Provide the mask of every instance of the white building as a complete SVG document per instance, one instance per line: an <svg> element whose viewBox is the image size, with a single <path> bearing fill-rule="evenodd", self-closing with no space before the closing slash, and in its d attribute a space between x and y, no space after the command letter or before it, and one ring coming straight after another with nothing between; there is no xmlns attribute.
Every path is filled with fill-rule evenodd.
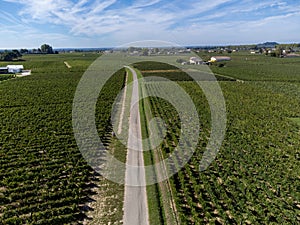
<svg viewBox="0 0 300 225"><path fill-rule="evenodd" d="M196 57L191 57L189 61L191 65L192 64L198 65L203 63L203 62L200 58Z"/></svg>
<svg viewBox="0 0 300 225"><path fill-rule="evenodd" d="M23 68L24 69L23 65L7 65L8 72L11 73L18 73L22 72Z"/></svg>

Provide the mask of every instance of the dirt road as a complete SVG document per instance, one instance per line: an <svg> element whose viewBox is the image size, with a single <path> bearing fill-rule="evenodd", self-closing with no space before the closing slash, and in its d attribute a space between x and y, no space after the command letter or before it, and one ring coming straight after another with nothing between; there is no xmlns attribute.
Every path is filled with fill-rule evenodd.
<svg viewBox="0 0 300 225"><path fill-rule="evenodd" d="M139 106L138 100L139 98L139 88L138 84L137 75L135 71L132 68L128 67L133 75L133 82L132 95L130 109L129 127L128 142L128 148L127 155L125 180L126 184L125 186L124 203L124 214L123 219L124 225L149 225L148 205L147 200L145 171L143 167L144 165L142 142L141 128ZM131 186L127 184L133 184Z"/></svg>

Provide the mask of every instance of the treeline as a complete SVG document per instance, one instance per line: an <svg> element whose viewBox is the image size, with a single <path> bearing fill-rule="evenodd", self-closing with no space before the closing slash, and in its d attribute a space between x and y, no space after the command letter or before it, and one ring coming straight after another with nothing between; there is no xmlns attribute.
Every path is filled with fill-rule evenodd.
<svg viewBox="0 0 300 225"><path fill-rule="evenodd" d="M20 50L21 54L58 54L58 51L54 51L52 46L51 46L47 44L43 44L43 45L40 46L42 47L35 49L37 48L35 48L31 50L26 49L22 49Z"/></svg>
<svg viewBox="0 0 300 225"><path fill-rule="evenodd" d="M52 46L51 46L47 44L43 44L40 48L36 49L32 49L30 50L26 49L14 50L6 50L2 52L0 52L0 61L11 61L20 59L24 54L58 54L58 51L54 51Z"/></svg>
<svg viewBox="0 0 300 225"><path fill-rule="evenodd" d="M1 53L0 54L0 60L3 61L11 61L17 59L18 59L23 56L22 55L20 52L21 51L16 50L8 51L7 50Z"/></svg>
<svg viewBox="0 0 300 225"><path fill-rule="evenodd" d="M271 49L278 48L294 50L297 49L297 51L300 47L300 43L280 44L276 42L267 42L259 44L234 45L214 46L191 47L191 49L196 50L202 50L206 51L213 50L217 51L228 50L252 50Z"/></svg>

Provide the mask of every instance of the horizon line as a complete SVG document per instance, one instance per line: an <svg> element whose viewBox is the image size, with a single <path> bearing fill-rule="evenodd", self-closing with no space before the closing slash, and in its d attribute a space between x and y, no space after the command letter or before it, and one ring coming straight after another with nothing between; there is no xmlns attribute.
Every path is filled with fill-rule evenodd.
<svg viewBox="0 0 300 225"><path fill-rule="evenodd" d="M199 47L203 48L210 47L218 47L237 46L245 46L258 45L270 43L285 44L300 44L300 42L288 42L280 43L276 41L265 41L267 42L257 43L237 44L204 44L206 45L196 44L180 45L177 47L190 48L195 48ZM72 50L89 49L100 50L98 49L105 50L116 49L121 48L117 46L115 47L53 47L52 45L54 51L55 50ZM0 48L0 51L11 50L28 49L26 50L39 49L40 47L41 46L37 47L28 47L10 48L12 47L6 48ZM168 46L130 46L133 47L143 47L148 48L146 47L157 48L165 48Z"/></svg>

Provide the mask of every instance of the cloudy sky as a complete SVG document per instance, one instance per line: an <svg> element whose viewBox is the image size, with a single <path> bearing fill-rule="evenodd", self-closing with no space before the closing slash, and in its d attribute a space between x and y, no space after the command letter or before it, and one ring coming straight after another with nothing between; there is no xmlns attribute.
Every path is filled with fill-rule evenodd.
<svg viewBox="0 0 300 225"><path fill-rule="evenodd" d="M261 43L267 41L276 41L281 43L294 42L300 42L300 7L299 0L205 0L167 0L41 0L0 0L0 49L13 48L36 48L46 42L55 48L68 47L114 47L130 42L145 40L160 40L173 42L182 45L209 45Z"/></svg>

